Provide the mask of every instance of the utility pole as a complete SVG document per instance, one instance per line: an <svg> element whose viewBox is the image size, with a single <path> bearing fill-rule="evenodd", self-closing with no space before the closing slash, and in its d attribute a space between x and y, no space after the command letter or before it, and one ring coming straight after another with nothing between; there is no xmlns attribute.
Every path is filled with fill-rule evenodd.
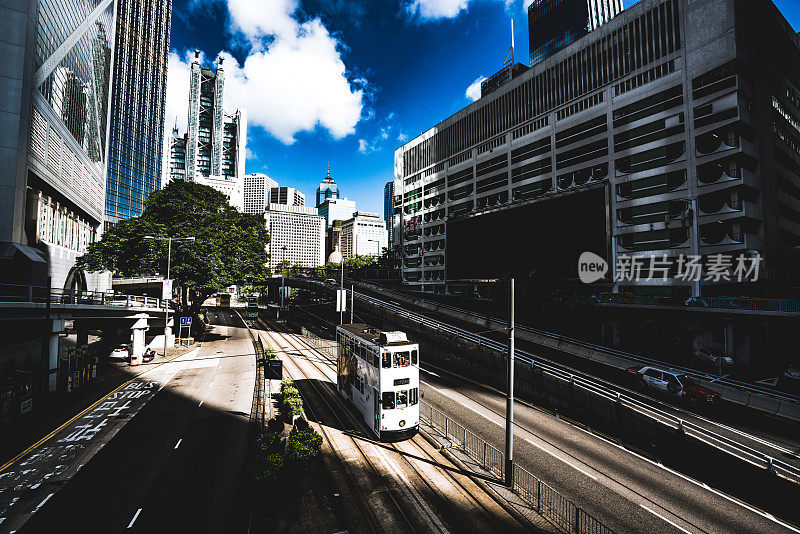
<svg viewBox="0 0 800 534"><path fill-rule="evenodd" d="M342 260L340 264L341 268L340 285L339 289L340 295L342 290L344 290L343 278L344 270L344 259L342 256ZM340 315L340 319L339 324L342 325L343 323L343 312L342 310L345 304L344 299L344 295L342 295L343 302L341 302L341 306L339 311Z"/></svg>
<svg viewBox="0 0 800 534"><path fill-rule="evenodd" d="M354 284L351 284L350 305L350 324L354 324Z"/></svg>
<svg viewBox="0 0 800 534"><path fill-rule="evenodd" d="M515 321L515 315L514 277L509 279L509 292L508 353L508 384L506 410L506 436L505 459L505 485L513 489L514 474L513 473L513 437L514 415L514 383Z"/></svg>
<svg viewBox="0 0 800 534"><path fill-rule="evenodd" d="M284 306L285 282L285 269L286 265L285 262L285 258L286 246L285 245L281 247L282 251L282 260L281 269L282 279L280 293L281 291L281 299L280 312L283 312Z"/></svg>
<svg viewBox="0 0 800 534"><path fill-rule="evenodd" d="M168 259L166 280L170 280L171 254L171 244L173 240L178 241L194 241L196 237L185 237L181 238L165 237L145 236L145 239L167 241L168 243ZM166 357L167 344L168 340L168 327L169 305L169 301L172 299L165 299L165 317L164 340L163 356Z"/></svg>

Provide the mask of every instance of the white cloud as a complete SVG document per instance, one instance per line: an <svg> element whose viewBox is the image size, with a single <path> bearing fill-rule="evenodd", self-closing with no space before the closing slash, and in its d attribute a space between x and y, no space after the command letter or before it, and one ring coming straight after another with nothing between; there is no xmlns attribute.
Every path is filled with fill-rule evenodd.
<svg viewBox="0 0 800 534"><path fill-rule="evenodd" d="M336 140L352 134L362 115L364 91L367 82L363 78L351 81L340 55L340 44L318 18L301 23L293 16L298 6L297 0L227 0L230 30L245 39L251 49L241 65L228 51L219 52L225 74L225 107L228 112L238 108L247 108L248 126L259 126L285 144L293 143L298 132L314 130L318 126L327 130ZM185 125L187 108L189 68L193 54L188 52L183 58L173 51L170 56L167 102L167 117L179 113L180 120Z"/></svg>
<svg viewBox="0 0 800 534"><path fill-rule="evenodd" d="M453 18L457 16L461 11L466 9L470 0L413 0L405 6L406 11L412 15L417 15L422 19L430 19Z"/></svg>
<svg viewBox="0 0 800 534"><path fill-rule="evenodd" d="M465 96L473 102L477 100L481 97L481 85L484 80L486 80L487 77L481 76L472 82L472 84L465 90Z"/></svg>
<svg viewBox="0 0 800 534"><path fill-rule="evenodd" d="M368 142L364 139L359 139L359 144L358 151L363 154L366 154L369 150L370 152L371 148Z"/></svg>
<svg viewBox="0 0 800 534"><path fill-rule="evenodd" d="M402 143L403 143L408 140L408 136L404 133L401 133L397 136L397 140Z"/></svg>

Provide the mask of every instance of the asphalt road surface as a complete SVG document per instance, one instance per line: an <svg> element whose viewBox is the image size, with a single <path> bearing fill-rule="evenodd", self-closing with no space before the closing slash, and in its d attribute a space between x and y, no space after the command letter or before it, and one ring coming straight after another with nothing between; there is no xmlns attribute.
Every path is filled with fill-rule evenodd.
<svg viewBox="0 0 800 534"><path fill-rule="evenodd" d="M798 528L699 482L541 411L516 403L515 412L515 461L536 475L617 532L635 533L678 532L738 532L757 533L800 532ZM472 431L501 449L504 443L505 397L497 393L459 379L445 376L441 371L430 369L420 375L426 402L458 421L467 425Z"/></svg>
<svg viewBox="0 0 800 534"><path fill-rule="evenodd" d="M29 467L42 480L26 482L16 502L0 491L0 512L5 499L6 518L0 525L0 533L10 532L26 519L19 532L27 533L72 531L85 532L247 532L250 504L244 493L246 455L250 436L249 417L255 378L255 359L249 334L232 311L210 313L217 340L205 342L197 353L164 365L174 368L147 387L148 399L135 411L122 411L104 426L115 426L114 435L106 436L102 443L76 442L92 452L62 462L52 456L31 454L34 461ZM56 437L41 446L69 446L71 442L59 443ZM0 479L0 490L14 490L8 476L8 481ZM15 466L14 471L18 479L26 469ZM27 503L24 509L14 510L23 502ZM35 462L47 462L41 469Z"/></svg>

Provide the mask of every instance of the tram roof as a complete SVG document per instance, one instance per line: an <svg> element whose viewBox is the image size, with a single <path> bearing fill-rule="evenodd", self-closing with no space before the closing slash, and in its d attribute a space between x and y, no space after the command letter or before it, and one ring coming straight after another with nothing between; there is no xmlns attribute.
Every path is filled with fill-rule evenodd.
<svg viewBox="0 0 800 534"><path fill-rule="evenodd" d="M362 323L356 323L354 324L350 324L340 325L338 328L345 330L356 336L376 345L383 346L407 345L414 342L408 340L392 342L386 342L386 334L391 332L381 330ZM381 339L382 335L384 335L384 341L382 344Z"/></svg>

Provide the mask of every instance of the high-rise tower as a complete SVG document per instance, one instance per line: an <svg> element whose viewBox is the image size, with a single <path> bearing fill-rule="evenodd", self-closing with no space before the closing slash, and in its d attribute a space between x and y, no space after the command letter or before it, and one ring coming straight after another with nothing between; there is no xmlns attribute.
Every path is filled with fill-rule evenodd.
<svg viewBox="0 0 800 534"><path fill-rule="evenodd" d="M165 171L165 181L180 178L208 185L226 194L231 205L243 210L243 184L246 140L246 111L242 109L230 114L225 112L223 107L224 81L223 59L219 57L216 71L201 66L197 51L190 72L190 88L188 112L188 133L181 137L174 131L169 143L169 161Z"/></svg>
<svg viewBox="0 0 800 534"><path fill-rule="evenodd" d="M105 217L106 224L141 215L145 201L151 192L159 188L161 184L165 103L172 0L118 0L111 99L108 162L106 186Z"/></svg>
<svg viewBox="0 0 800 534"><path fill-rule="evenodd" d="M328 164L327 174L316 191L316 206L319 207L325 200L333 198L337 199L341 197L336 183L330 175L330 167Z"/></svg>
<svg viewBox="0 0 800 534"><path fill-rule="evenodd" d="M534 0L528 7L529 41L530 61L531 66L545 59L611 19L622 11L622 0Z"/></svg>

